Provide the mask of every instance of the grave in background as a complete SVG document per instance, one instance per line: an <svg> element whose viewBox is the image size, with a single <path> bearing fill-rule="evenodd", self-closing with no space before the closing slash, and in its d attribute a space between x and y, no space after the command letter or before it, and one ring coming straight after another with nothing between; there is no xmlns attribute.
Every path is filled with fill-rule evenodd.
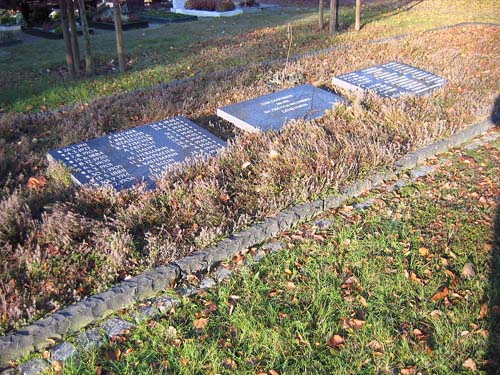
<svg viewBox="0 0 500 375"><path fill-rule="evenodd" d="M250 100L217 109L217 115L244 130L251 132L274 130L280 130L288 121L296 119L304 119L308 120L318 118L324 114L326 110L330 110L337 104L345 101L339 96L307 84L299 86L277 92L272 94L266 95Z"/></svg>
<svg viewBox="0 0 500 375"><path fill-rule="evenodd" d="M333 84L349 90L359 91L368 90L373 90L379 95L384 97L395 98L405 95L423 95L433 91L443 86L447 80L434 74L400 62L391 62L341 75L332 79Z"/></svg>
<svg viewBox="0 0 500 375"><path fill-rule="evenodd" d="M209 155L214 155L227 144L194 123L183 117L179 116L131 129L111 134L100 138L54 150L48 152L47 157L51 161L61 162L72 169L72 178L77 184L95 187L112 186L118 190L129 188L138 182L145 181L149 188L154 186L154 177L165 171L168 166L201 153Z"/></svg>

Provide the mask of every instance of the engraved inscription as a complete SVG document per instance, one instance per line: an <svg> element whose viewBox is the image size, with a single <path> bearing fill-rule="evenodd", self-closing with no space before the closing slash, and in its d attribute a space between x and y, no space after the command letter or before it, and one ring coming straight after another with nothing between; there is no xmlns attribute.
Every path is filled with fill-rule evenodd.
<svg viewBox="0 0 500 375"><path fill-rule="evenodd" d="M385 97L398 97L405 94L410 94L419 95L430 92L444 85L445 79L433 74L419 69L409 65L397 62L388 63L345 74L334 79L334 83L345 82L366 90L372 90Z"/></svg>
<svg viewBox="0 0 500 375"><path fill-rule="evenodd" d="M47 154L51 159L62 162L71 168L73 178L76 182L94 187L105 186L112 186L119 190L133 186L137 182L144 181L150 186L154 185L154 177L159 175L166 170L168 166L201 153L214 156L226 143L192 122L182 117L175 117L133 129L127 130L78 144L51 151Z"/></svg>

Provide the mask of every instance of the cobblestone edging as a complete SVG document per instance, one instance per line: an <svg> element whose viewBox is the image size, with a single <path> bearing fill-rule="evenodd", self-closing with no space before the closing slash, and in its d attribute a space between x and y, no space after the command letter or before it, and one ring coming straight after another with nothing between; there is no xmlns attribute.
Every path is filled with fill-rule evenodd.
<svg viewBox="0 0 500 375"><path fill-rule="evenodd" d="M44 349L53 344L54 339L59 340L65 335L76 332L82 328L118 310L150 298L181 281L190 273L210 269L219 262L225 261L245 249L271 238L303 221L309 220L323 212L338 207L344 202L390 179L394 179L399 173L416 167L418 163L432 156L464 143L494 127L495 120L487 119L453 135L447 139L437 142L405 155L395 163L392 171L376 173L364 180L358 181L346 187L338 194L294 206L243 231L232 235L218 243L215 247L195 252L184 258L164 266L161 266L125 281L100 294L95 295L61 310L20 330L0 338L0 366L36 350Z"/></svg>

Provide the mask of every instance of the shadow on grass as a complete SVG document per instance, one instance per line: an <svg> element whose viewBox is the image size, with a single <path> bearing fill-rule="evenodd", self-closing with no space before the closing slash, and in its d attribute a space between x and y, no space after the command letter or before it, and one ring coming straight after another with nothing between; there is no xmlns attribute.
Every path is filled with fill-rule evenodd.
<svg viewBox="0 0 500 375"><path fill-rule="evenodd" d="M369 23L382 20L408 11L417 5L423 2L423 0L389 0L362 10L361 17L361 27ZM354 14L354 8L351 13L350 11L347 16L341 17L339 27L339 31L345 31L354 25L355 21Z"/></svg>
<svg viewBox="0 0 500 375"><path fill-rule="evenodd" d="M500 195L497 195L498 206L496 211L492 242L491 267L489 290L489 321L488 327L489 333L489 341L487 357L488 361L487 373L492 375L496 374L500 374ZM500 126L500 95L495 101L491 117L492 122L498 127Z"/></svg>

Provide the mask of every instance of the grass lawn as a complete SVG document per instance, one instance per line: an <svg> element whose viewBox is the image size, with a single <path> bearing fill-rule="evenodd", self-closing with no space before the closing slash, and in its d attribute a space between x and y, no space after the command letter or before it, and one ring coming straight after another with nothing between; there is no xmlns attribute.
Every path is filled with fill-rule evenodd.
<svg viewBox="0 0 500 375"><path fill-rule="evenodd" d="M393 374L455 374L472 372L496 374L500 367L500 225L498 179L500 172L500 138L475 150L454 150L441 161L435 174L392 192L370 193L372 205L367 208L347 206L324 215L333 224L327 229L320 229L313 224L306 224L276 239L286 244L282 250L268 255L259 263L237 256L227 267L239 270L233 277L218 287L183 300L175 310L149 322L141 323L132 331L109 342L101 349L85 355L63 369L64 374ZM124 311L121 318L132 319Z"/></svg>
<svg viewBox="0 0 500 375"><path fill-rule="evenodd" d="M364 27L360 33L352 32L353 16L353 7L341 8L340 19L341 34L332 37L326 32L318 32L316 10L312 8L267 11L256 14L245 14L234 18L222 19L201 19L195 22L162 26L156 29L126 31L125 42L129 71L121 75L112 72L116 69L115 44L113 32L92 36L93 50L98 62L98 76L69 82L65 77L63 42L47 40L11 47L9 57L0 57L0 111L34 111L57 107L65 104L89 102L98 97L151 86L174 79L189 77L199 72L219 71L231 67L246 66L253 63L344 43L424 30L434 27L470 21L498 22L500 6L496 0L483 0L472 3L465 0L439 0L407 1L385 0L374 4L368 3L363 12Z"/></svg>

